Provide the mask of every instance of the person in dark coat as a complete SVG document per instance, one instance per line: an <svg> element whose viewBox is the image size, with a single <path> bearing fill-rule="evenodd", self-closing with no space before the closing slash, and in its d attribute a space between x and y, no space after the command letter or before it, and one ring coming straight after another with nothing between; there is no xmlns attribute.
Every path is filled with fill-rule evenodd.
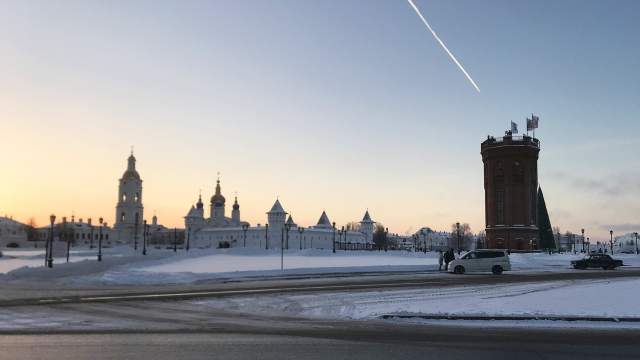
<svg viewBox="0 0 640 360"><path fill-rule="evenodd" d="M439 256L438 260L439 266L439 271L442 271L442 267L444 260L444 255L442 251L443 250L439 250Z"/></svg>
<svg viewBox="0 0 640 360"><path fill-rule="evenodd" d="M445 265L445 270L448 271L450 262L455 259L455 256L452 248L446 252L444 257Z"/></svg>

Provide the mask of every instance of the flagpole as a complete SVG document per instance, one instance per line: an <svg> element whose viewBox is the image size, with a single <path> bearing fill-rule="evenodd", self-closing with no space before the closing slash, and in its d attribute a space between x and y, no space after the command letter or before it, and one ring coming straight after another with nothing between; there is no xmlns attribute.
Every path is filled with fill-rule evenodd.
<svg viewBox="0 0 640 360"><path fill-rule="evenodd" d="M535 126L533 126L533 139L535 139ZM531 117L532 121L532 126L533 124L534 115L532 112L532 119Z"/></svg>

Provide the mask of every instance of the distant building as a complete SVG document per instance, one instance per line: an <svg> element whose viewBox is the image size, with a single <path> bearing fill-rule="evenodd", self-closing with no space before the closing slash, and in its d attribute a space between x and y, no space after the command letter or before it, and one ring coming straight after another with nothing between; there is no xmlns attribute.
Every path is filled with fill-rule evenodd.
<svg viewBox="0 0 640 360"><path fill-rule="evenodd" d="M0 248L4 247L11 246L23 247L27 245L27 238L26 225L5 216L6 217L0 217Z"/></svg>
<svg viewBox="0 0 640 360"><path fill-rule="evenodd" d="M102 245L107 248L116 244L113 234L113 230L108 226L106 222L101 225L96 221L89 219L85 222L81 217L77 222L73 215L70 222L64 217L58 218L58 222L53 226L53 235L54 241L71 241L72 246L80 246L97 247L102 235ZM51 226L48 225L37 228L37 234L38 240L44 247L44 243L51 237ZM100 229L102 226L102 232Z"/></svg>
<svg viewBox="0 0 640 360"><path fill-rule="evenodd" d="M424 249L436 251L441 250L445 251L451 248L455 248L454 240L449 232L441 231L435 231L428 227L423 227L414 234L417 236L417 247L420 249Z"/></svg>
<svg viewBox="0 0 640 360"><path fill-rule="evenodd" d="M193 247L244 247L268 249L279 248L283 246L288 249L307 248L332 249L334 238L338 249L364 249L372 247L373 239L374 223L367 210L362 220L358 231L342 231L335 229L327 214L323 211L316 225L307 227L300 227L285 210L278 199L267 213L267 225L250 226L248 222L242 221L240 217L240 207L236 196L233 204L231 217L225 217L226 198L222 195L220 180L218 179L215 192L211 199L209 217L205 219L204 206L200 195L196 204L190 208L185 218L185 233L186 239Z"/></svg>
<svg viewBox="0 0 640 360"><path fill-rule="evenodd" d="M620 252L631 253L635 253L638 248L640 239L640 235L636 235L635 233L628 233L621 236L616 236L614 239L614 251Z"/></svg>
<svg viewBox="0 0 640 360"><path fill-rule="evenodd" d="M481 145L481 153L484 165L485 210L486 238L487 247L520 250L537 249L539 242L539 232L537 218L537 198L538 186L537 163L540 146L539 140L528 136L515 137L508 131L504 137L497 139L490 136Z"/></svg>

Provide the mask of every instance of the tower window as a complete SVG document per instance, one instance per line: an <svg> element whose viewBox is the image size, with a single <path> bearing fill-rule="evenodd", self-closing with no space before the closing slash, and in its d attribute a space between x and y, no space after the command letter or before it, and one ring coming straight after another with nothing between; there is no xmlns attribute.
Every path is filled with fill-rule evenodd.
<svg viewBox="0 0 640 360"><path fill-rule="evenodd" d="M135 196L134 200L136 201L134 202L139 202L139 193L136 193Z"/></svg>
<svg viewBox="0 0 640 360"><path fill-rule="evenodd" d="M125 212L122 212L120 218L120 222L124 222L125 220Z"/></svg>
<svg viewBox="0 0 640 360"><path fill-rule="evenodd" d="M496 224L499 225L503 225L504 223L504 191L500 190L496 192Z"/></svg>
<svg viewBox="0 0 640 360"><path fill-rule="evenodd" d="M522 166L521 165L519 161L515 161L513 165L512 174L513 178L513 182L519 184L524 182L524 167Z"/></svg>

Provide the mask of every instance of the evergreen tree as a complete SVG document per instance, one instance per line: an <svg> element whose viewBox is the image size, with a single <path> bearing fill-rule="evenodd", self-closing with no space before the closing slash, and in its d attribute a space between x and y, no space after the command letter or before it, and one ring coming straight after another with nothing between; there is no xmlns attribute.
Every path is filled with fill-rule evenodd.
<svg viewBox="0 0 640 360"><path fill-rule="evenodd" d="M555 249L556 247L554 236L548 213L542 190L539 187L538 191L537 204L537 216L539 232L540 244L539 248L546 249Z"/></svg>

